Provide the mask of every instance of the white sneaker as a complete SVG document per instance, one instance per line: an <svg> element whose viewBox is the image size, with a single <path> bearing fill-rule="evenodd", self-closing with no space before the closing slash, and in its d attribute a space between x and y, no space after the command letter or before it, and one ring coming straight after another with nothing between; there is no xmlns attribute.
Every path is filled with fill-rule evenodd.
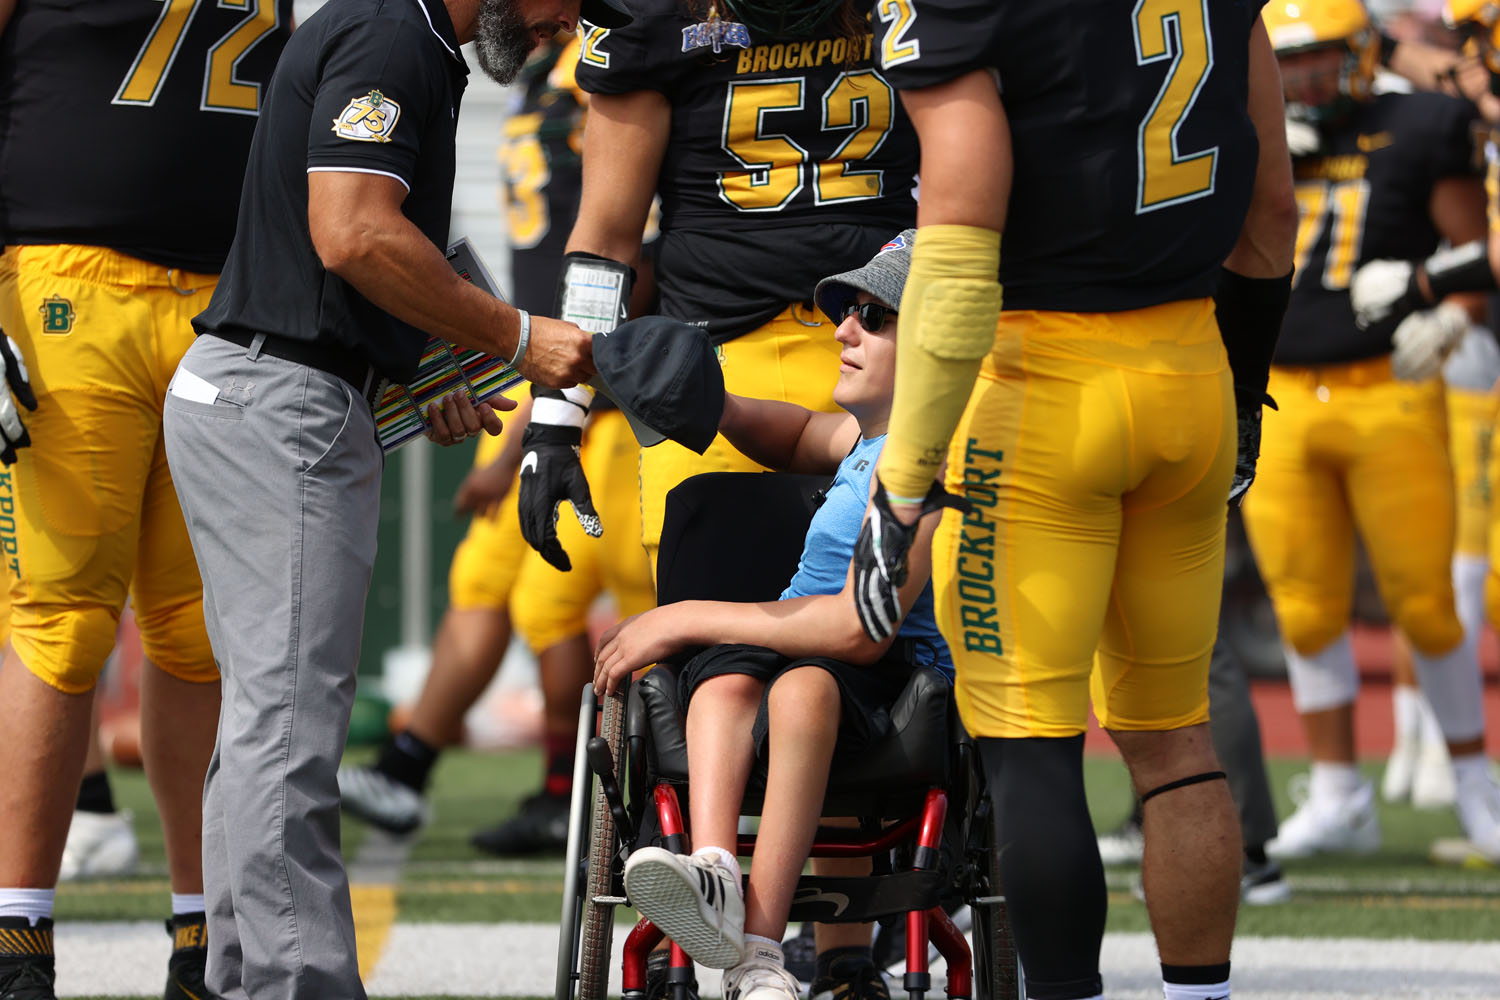
<svg viewBox="0 0 1500 1000"><path fill-rule="evenodd" d="M631 904L699 963L711 968L728 969L740 964L744 956L744 905L737 877L706 855L679 855L658 847L644 847L630 854L624 869L624 885Z"/></svg>
<svg viewBox="0 0 1500 1000"><path fill-rule="evenodd" d="M1475 850L1494 864L1500 864L1500 787L1491 775L1485 775L1485 781L1468 782L1457 793L1455 806L1466 837Z"/></svg>
<svg viewBox="0 0 1500 1000"><path fill-rule="evenodd" d="M1098 846L1102 862L1106 866L1140 865L1142 860L1144 848L1144 839L1141 827L1128 817L1119 827L1098 837Z"/></svg>
<svg viewBox="0 0 1500 1000"><path fill-rule="evenodd" d="M1455 805L1455 785L1452 765L1445 744L1436 742L1424 742L1417 757L1411 787L1411 803L1417 809L1438 809Z"/></svg>
<svg viewBox="0 0 1500 1000"><path fill-rule="evenodd" d="M138 861L139 851L129 812L103 813L75 811L67 835L59 877L63 881L100 877L124 876L133 873Z"/></svg>
<svg viewBox="0 0 1500 1000"><path fill-rule="evenodd" d="M1374 805L1374 791L1370 782L1363 782L1355 792L1342 798L1308 796L1290 818L1281 823L1279 835L1266 845L1267 855L1280 860L1305 857L1320 853L1370 853L1380 849L1381 831Z"/></svg>
<svg viewBox="0 0 1500 1000"><path fill-rule="evenodd" d="M1397 738L1388 760L1381 780L1381 798L1388 803L1399 803L1407 801L1412 794L1418 755L1423 746L1418 738Z"/></svg>
<svg viewBox="0 0 1500 1000"><path fill-rule="evenodd" d="M424 797L415 790L372 767L342 767L337 771L343 810L391 834L402 835L414 832L429 820L429 809Z"/></svg>
<svg viewBox="0 0 1500 1000"><path fill-rule="evenodd" d="M745 961L725 971L723 978L723 1000L801 1000L801 987L796 977L784 968L781 950L775 946L757 944L746 957Z"/></svg>

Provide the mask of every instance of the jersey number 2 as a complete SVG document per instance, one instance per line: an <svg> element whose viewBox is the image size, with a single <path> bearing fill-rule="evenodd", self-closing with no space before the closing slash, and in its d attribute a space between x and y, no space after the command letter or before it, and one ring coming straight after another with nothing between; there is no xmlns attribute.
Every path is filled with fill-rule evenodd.
<svg viewBox="0 0 1500 1000"><path fill-rule="evenodd" d="M248 11L247 15L208 50L200 109L230 113L256 115L259 107L260 85L234 79L239 61L263 37L276 28L279 19L278 0L216 0L220 8ZM118 105L153 106L179 52L189 26L204 0L161 0L163 9L111 103Z"/></svg>
<svg viewBox="0 0 1500 1000"><path fill-rule="evenodd" d="M1138 184L1137 215L1213 194L1218 147L1184 154L1178 147L1178 134L1213 66L1213 52L1208 20L1207 0L1138 0L1132 15L1137 64L1143 66L1170 59L1166 77L1154 103L1137 130Z"/></svg>

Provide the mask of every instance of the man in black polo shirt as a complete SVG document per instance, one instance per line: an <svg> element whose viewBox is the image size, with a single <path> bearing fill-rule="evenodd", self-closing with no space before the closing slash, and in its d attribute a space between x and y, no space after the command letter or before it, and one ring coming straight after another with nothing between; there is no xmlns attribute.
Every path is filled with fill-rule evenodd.
<svg viewBox="0 0 1500 1000"><path fill-rule="evenodd" d="M204 797L204 867L210 943L208 986L227 999L362 998L346 874L339 851L338 763L347 735L365 598L374 558L382 460L370 407L383 379L410 379L428 334L508 358L530 379L545 386L568 387L594 374L589 335L574 326L517 311L457 277L444 258L454 176L456 115L468 72L458 45L474 38L485 71L508 83L535 44L584 16L604 27L627 22L618 0L332 0L293 35L267 94L251 150L235 240L219 286L168 391L164 420L166 449L204 583L204 608L210 638L223 675L224 704ZM500 425L492 409L450 396L449 406L431 409L433 439L444 444Z"/></svg>

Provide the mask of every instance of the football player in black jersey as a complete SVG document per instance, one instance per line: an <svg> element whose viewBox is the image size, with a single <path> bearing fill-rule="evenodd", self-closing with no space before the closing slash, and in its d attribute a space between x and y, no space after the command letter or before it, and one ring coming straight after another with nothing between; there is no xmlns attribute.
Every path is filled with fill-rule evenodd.
<svg viewBox="0 0 1500 1000"><path fill-rule="evenodd" d="M1150 0L1132 6L1088 0L971 4L956 0L879 0L877 46L887 77L899 88L922 141L921 224L902 313L895 412L855 565L866 629L881 634L916 520L949 502L934 481L946 459L946 487L968 501L966 514L946 513L933 546L939 622L958 666L958 702L967 728L977 737L997 815L1001 872L1030 997L1097 998L1106 890L1083 788L1081 758L1089 704L1121 749L1145 809L1144 885L1168 999L1228 996L1229 954L1241 874L1238 822L1208 737L1206 686L1224 563L1225 499L1249 485L1269 360L1289 286L1295 215L1275 59L1253 3Z"/></svg>
<svg viewBox="0 0 1500 1000"><path fill-rule="evenodd" d="M188 320L207 305L233 235L242 178L262 93L291 30L292 0L263 0L231 6L191 0L151 4L96 0L65 5L19 0L0 11L0 113L8 121L0 168L0 232L6 245L0 324L18 340L39 401L28 421L32 445L0 479L4 542L12 602L13 647L0 674L0 809L7 833L0 840L0 997L45 1000L53 997L52 896L85 752L94 686L114 643L119 615L129 593L149 661L142 679L142 751L164 830L174 912L167 998L206 998L201 796L218 714L219 678L204 626L199 576L160 442L166 383L194 336Z"/></svg>
<svg viewBox="0 0 1500 1000"><path fill-rule="evenodd" d="M1259 483L1245 505L1246 528L1278 617L1294 696L1314 758L1308 797L1267 848L1274 857L1299 857L1323 851L1374 851L1381 840L1371 787L1357 771L1353 722L1359 680L1348 635L1355 531L1363 539L1385 607L1411 642L1419 679L1446 739L1454 770L1457 810L1468 838L1487 857L1500 859L1500 793L1485 758L1483 702L1475 636L1467 636L1455 609L1451 572L1456 523L1441 361L1470 327L1470 313L1453 301L1359 328L1350 302L1349 281L1361 263L1381 258L1428 255L1445 239L1458 246L1482 236L1484 198L1474 146L1475 109L1469 102L1437 94L1371 94L1375 45L1369 19L1357 0L1274 0L1264 13L1281 65L1288 103L1302 104L1318 125L1321 148L1294 160L1299 208L1297 276L1269 388L1281 408L1267 417Z"/></svg>

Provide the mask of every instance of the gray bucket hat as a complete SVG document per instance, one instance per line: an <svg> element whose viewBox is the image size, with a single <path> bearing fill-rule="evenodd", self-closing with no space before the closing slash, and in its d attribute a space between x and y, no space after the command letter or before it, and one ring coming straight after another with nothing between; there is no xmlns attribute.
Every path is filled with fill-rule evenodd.
<svg viewBox="0 0 1500 1000"><path fill-rule="evenodd" d="M814 296L817 306L836 324L842 321L845 306L856 299L857 291L864 291L883 304L899 310L902 294L909 270L916 229L906 229L884 245L868 263L857 269L824 278L816 286Z"/></svg>

